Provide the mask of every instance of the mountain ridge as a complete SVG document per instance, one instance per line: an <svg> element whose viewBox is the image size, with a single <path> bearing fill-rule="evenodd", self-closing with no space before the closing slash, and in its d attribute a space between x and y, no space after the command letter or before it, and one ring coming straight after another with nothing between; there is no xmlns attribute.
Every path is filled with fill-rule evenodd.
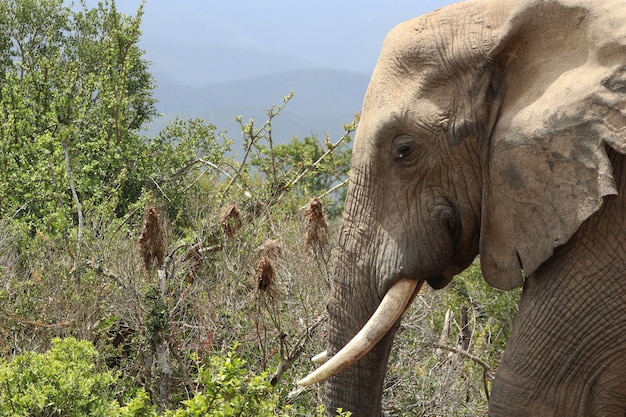
<svg viewBox="0 0 626 417"><path fill-rule="evenodd" d="M156 108L165 115L153 123L149 130L155 132L175 117L198 117L216 125L219 130L238 131L239 127L233 118L240 114L245 122L251 118L261 122L266 119L267 108L282 104L283 98L294 91L294 98L288 103L275 123L276 132L286 132L280 135L283 141L288 141L294 136L301 137L326 132L333 137L342 133L342 124L351 122L355 113L360 112L363 96L369 82L369 75L340 70L324 68L307 68L290 70L235 80L212 83L201 86L193 86L183 85L173 77L157 74L157 85L154 96L160 101Z"/></svg>
<svg viewBox="0 0 626 417"><path fill-rule="evenodd" d="M319 67L317 64L287 54L266 52L250 48L218 46L203 46L172 44L159 44L147 43L141 46L146 50L146 58L151 64L151 70L157 74L166 74L182 85L199 86L243 79L289 71Z"/></svg>

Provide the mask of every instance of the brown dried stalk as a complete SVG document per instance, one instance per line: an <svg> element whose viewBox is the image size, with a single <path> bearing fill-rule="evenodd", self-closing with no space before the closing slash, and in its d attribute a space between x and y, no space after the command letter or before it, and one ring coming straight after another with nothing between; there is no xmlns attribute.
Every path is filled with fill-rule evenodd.
<svg viewBox="0 0 626 417"><path fill-rule="evenodd" d="M267 256L263 256L257 265L254 277L257 289L259 293L266 294L270 296L274 296L279 293L276 282L276 272L271 260Z"/></svg>
<svg viewBox="0 0 626 417"><path fill-rule="evenodd" d="M144 266L147 271L151 271L153 268L162 269L163 267L165 251L165 234L160 222L160 217L155 207L151 207L146 210L144 217L144 222L141 234L138 240L138 248L143 260Z"/></svg>
<svg viewBox="0 0 626 417"><path fill-rule="evenodd" d="M316 197L314 197L309 204L305 211L306 231L305 245L307 249L314 248L322 248L328 245L328 225L325 218L321 201Z"/></svg>

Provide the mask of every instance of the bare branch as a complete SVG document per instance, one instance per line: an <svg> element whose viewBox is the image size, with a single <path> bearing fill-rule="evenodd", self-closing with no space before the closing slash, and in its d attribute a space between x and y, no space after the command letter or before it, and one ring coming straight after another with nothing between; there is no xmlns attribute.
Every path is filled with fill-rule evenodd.
<svg viewBox="0 0 626 417"><path fill-rule="evenodd" d="M318 165L329 155L345 140L349 137L350 131L347 131L337 142L331 145L329 149L312 164L301 172L291 183L291 187L296 184L308 173Z"/></svg>
<svg viewBox="0 0 626 417"><path fill-rule="evenodd" d="M65 327L70 325L72 323L69 321L65 321L51 324L40 321L24 319L8 311L1 306L0 307L0 311L5 315L11 318L21 324L44 328L50 328Z"/></svg>
<svg viewBox="0 0 626 417"><path fill-rule="evenodd" d="M476 363L482 367L486 372L486 377L491 381L495 380L495 376L493 374L490 366L485 362L476 356L471 354L464 350L449 346L445 344L437 343L432 343L431 346L439 349L446 350L453 353L457 354L470 360Z"/></svg>
<svg viewBox="0 0 626 417"><path fill-rule="evenodd" d="M159 185L154 178L150 177L150 178L157 188L168 201L168 202L172 203L171 199L170 199L164 191Z"/></svg>
<svg viewBox="0 0 626 417"><path fill-rule="evenodd" d="M349 178L346 178L345 180L326 191L318 196L316 196L320 199L330 194L340 188L344 186L349 183ZM305 209L309 206L308 202L307 204L299 208L300 211Z"/></svg>
<svg viewBox="0 0 626 417"><path fill-rule="evenodd" d="M307 342L316 330L328 317L327 315L322 315L312 324L305 329L289 354L285 357L281 355L280 364L270 380L271 385L275 386L286 371L291 368L292 364L301 356L304 351Z"/></svg>
<svg viewBox="0 0 626 417"><path fill-rule="evenodd" d="M80 268L76 268L80 258L82 241L82 233L84 220L81 203L76 190L74 182L69 153L69 143L64 141L62 145L64 151L67 175L69 184L76 207L78 222L78 227L76 241L76 251L73 270L75 273L75 290L78 295L80 292Z"/></svg>
<svg viewBox="0 0 626 417"><path fill-rule="evenodd" d="M95 272L100 275L113 280L118 284L121 288L128 289L126 284L121 278L121 277L105 268L100 264L90 259L86 259L85 262L86 266L90 268Z"/></svg>

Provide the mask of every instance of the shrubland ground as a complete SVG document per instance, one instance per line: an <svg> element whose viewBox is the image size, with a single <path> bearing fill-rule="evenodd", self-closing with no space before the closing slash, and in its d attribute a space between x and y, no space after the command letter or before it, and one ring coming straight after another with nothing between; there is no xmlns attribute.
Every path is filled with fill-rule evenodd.
<svg viewBox="0 0 626 417"><path fill-rule="evenodd" d="M344 137L274 138L271 131L290 95L268 110L267 121L240 121L243 148L234 150L229 135L203 120L174 120L155 137L142 136L142 127L156 115L153 77L138 45L142 8L133 16L120 15L109 0L94 8L71 9L58 0L10 0L0 3L0 351L0 415L58 416L316 415L322 412L323 388L298 389L294 382L314 368L307 358L325 349L326 299L332 274L332 258L350 161L350 141L359 119L347 123ZM406 314L392 353L384 399L389 415L451 416L485 415L488 388L513 320L518 293L499 293L483 283L477 262L442 292L424 291Z"/></svg>

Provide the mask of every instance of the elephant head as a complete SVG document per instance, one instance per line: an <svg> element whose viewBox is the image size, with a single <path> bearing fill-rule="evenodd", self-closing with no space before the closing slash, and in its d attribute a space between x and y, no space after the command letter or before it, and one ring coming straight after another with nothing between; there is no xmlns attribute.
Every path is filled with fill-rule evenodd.
<svg viewBox="0 0 626 417"><path fill-rule="evenodd" d="M626 281L615 276L626 269L626 241L616 230L626 230L623 198L626 188L622 154L626 153L626 2L622 1L564 0L475 0L452 5L397 26L387 37L364 99L360 123L355 139L349 189L338 240L338 251L329 303L329 362L300 382L307 385L327 378L328 412L340 406L358 416L379 416L384 377L393 338L403 312L424 282L436 289L444 287L479 254L483 275L490 284L503 290L525 285L520 311L493 388L491 415L533 415L538 409L555 415L590 415L592 407L607 405L597 399L619 392L616 408L626 407L626 374L611 378L583 352L600 348L608 333L626 324L626 316L604 321L597 310L612 304L616 311L626 298ZM573 373L559 381L562 387L544 383L545 371ZM619 338L611 352L626 358L626 339ZM577 339L554 327L569 319ZM608 257L597 256L597 248L604 244ZM562 359L569 350L580 352L575 358ZM575 412L563 407L569 400ZM626 362L614 368L626 371Z"/></svg>

